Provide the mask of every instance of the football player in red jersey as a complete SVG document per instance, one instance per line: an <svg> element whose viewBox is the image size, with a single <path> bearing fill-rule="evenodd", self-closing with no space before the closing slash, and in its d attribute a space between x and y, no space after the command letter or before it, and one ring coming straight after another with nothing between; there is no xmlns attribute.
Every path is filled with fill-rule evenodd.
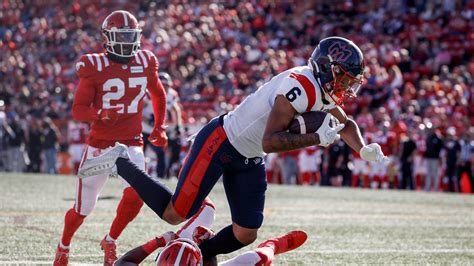
<svg viewBox="0 0 474 266"><path fill-rule="evenodd" d="M76 64L76 70L79 77L79 84L76 92L72 109L73 118L78 121L90 123L91 129L82 160L93 158L108 150L118 142L128 144L128 151L134 162L139 168L144 169L145 162L142 148L143 144L141 122L143 103L142 99L147 89L151 96L155 119L153 131L149 137L150 142L156 146L166 146L167 138L163 125L165 120L166 106L166 97L164 89L158 77L158 63L154 54L147 50L140 50L141 29L136 18L127 11L120 10L113 12L107 16L102 25L102 32L105 39L105 53L84 54ZM67 265L71 239L87 215L91 213L97 201L98 196L108 178L108 175L98 175L86 178L79 177L77 184L74 207L67 211L63 233L57 249L54 265ZM116 216L109 231L100 244L104 252L104 265L112 265L116 259L116 246L115 241L124 229L138 214L143 204L142 200L130 185L122 179L124 186L123 195L116 211Z"/></svg>

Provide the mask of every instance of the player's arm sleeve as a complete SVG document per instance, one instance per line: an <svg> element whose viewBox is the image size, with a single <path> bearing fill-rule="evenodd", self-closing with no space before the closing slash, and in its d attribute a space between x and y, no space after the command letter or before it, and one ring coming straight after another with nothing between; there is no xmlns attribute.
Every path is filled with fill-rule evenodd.
<svg viewBox="0 0 474 266"><path fill-rule="evenodd" d="M292 106L298 113L302 113L307 111L308 105L308 97L302 85L295 79L289 77L284 79L280 86L277 90L277 95L282 95L289 101Z"/></svg>
<svg viewBox="0 0 474 266"><path fill-rule="evenodd" d="M83 55L80 59L76 64L76 73L80 79L78 87L76 92L74 98L72 109L72 114L74 119L83 122L90 122L98 119L98 113L99 109L92 106L95 96L95 86L92 80L92 76L94 72L94 68L91 61L87 59L87 56Z"/></svg>
<svg viewBox="0 0 474 266"><path fill-rule="evenodd" d="M143 262L144 259L157 249L164 246L165 242L161 241L160 242L158 238L154 238L146 243L133 249L129 251L120 258L114 265L125 266L138 265Z"/></svg>
<svg viewBox="0 0 474 266"><path fill-rule="evenodd" d="M156 57L152 54L150 62L150 67L148 79L149 84L148 89L151 97L154 116L155 117L154 124L155 128L162 126L165 122L166 108L166 94L163 86L158 76L158 63Z"/></svg>
<svg viewBox="0 0 474 266"><path fill-rule="evenodd" d="M83 122L91 122L98 119L98 112L100 110L92 106L94 100L95 94L95 90L94 85L89 79L85 78L81 78L76 92L74 98L72 109L72 114L74 119Z"/></svg>

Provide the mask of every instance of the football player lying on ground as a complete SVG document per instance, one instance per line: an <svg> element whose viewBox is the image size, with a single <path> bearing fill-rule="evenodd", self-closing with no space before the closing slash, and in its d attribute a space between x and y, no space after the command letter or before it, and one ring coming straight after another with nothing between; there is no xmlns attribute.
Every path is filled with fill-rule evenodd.
<svg viewBox="0 0 474 266"><path fill-rule="evenodd" d="M180 172L177 186L174 194L162 183L153 179L134 165L130 160L125 145L117 144L115 148L92 160L88 160L82 165L81 172L85 176L106 172L118 172L137 192L146 204L161 218L171 224L179 224L194 215L221 176L231 212L232 223L220 231L215 236L199 245L205 261L210 260L217 255L230 253L252 243L257 237L257 233L263 221L263 213L267 183L263 158L266 153L285 151L316 145L326 147L335 141L339 136L366 161L382 161L386 159L379 145L375 143L366 145L354 120L348 118L341 107L345 99L355 96L363 82L364 64L362 52L352 41L338 37L322 39L308 61L308 65L293 68L279 74L263 85L254 93L250 95L233 111L212 120L198 132ZM317 131L304 134L295 134L288 132L288 126L295 116L310 111L327 111L327 118L335 118L341 123L333 127L326 118Z"/></svg>
<svg viewBox="0 0 474 266"><path fill-rule="evenodd" d="M190 266L203 265L202 255L198 245L214 236L214 233L206 227L202 226L197 226L194 231L191 239L185 238L180 235L180 230L176 234L170 231L151 240L144 244L129 251L116 261L115 266L131 266L138 265L153 252L159 248L165 247L160 253L155 263L160 266L177 265L186 265ZM251 265L271 265L274 255L281 254L295 249L301 246L307 240L307 234L303 231L292 231L284 235L264 241L255 250L246 252L226 261L219 263L219 265L224 266Z"/></svg>

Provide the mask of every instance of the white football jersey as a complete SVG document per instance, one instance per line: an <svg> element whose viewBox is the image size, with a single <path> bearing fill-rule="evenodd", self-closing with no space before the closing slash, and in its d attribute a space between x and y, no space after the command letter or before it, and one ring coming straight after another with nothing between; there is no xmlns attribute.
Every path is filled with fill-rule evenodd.
<svg viewBox="0 0 474 266"><path fill-rule="evenodd" d="M230 141L237 151L247 158L258 157L263 157L265 154L262 147L262 140L267 121L271 110L278 95L282 95L286 97L298 113L302 113L310 111L320 111L324 109L332 109L336 105L323 105L321 90L309 66L301 66L290 69L279 74L263 85L255 92L247 97L242 103L224 117L224 129Z"/></svg>

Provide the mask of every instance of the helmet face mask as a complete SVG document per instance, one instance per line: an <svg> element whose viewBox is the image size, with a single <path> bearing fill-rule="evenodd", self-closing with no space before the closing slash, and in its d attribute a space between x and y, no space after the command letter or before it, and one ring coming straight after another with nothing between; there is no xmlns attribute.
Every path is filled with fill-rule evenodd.
<svg viewBox="0 0 474 266"><path fill-rule="evenodd" d="M309 60L309 65L312 69L315 77L320 86L323 90L325 95L333 102L341 107L346 99L355 97L363 83L364 67L364 61L362 53L358 47L351 41L340 37L330 37L321 40L317 47L314 51Z"/></svg>
<svg viewBox="0 0 474 266"><path fill-rule="evenodd" d="M141 37L141 30L135 17L127 11L114 11L105 19L102 25L102 31L106 41L105 46L107 52L122 57L134 57L139 48Z"/></svg>
<svg viewBox="0 0 474 266"><path fill-rule="evenodd" d="M360 74L356 77L352 76L349 72L345 71L342 67L336 64L332 66L332 70L334 78L330 83L328 83L330 88L323 88L326 92L334 102L338 105L343 105L344 101L351 98L355 98L364 80L362 74Z"/></svg>

